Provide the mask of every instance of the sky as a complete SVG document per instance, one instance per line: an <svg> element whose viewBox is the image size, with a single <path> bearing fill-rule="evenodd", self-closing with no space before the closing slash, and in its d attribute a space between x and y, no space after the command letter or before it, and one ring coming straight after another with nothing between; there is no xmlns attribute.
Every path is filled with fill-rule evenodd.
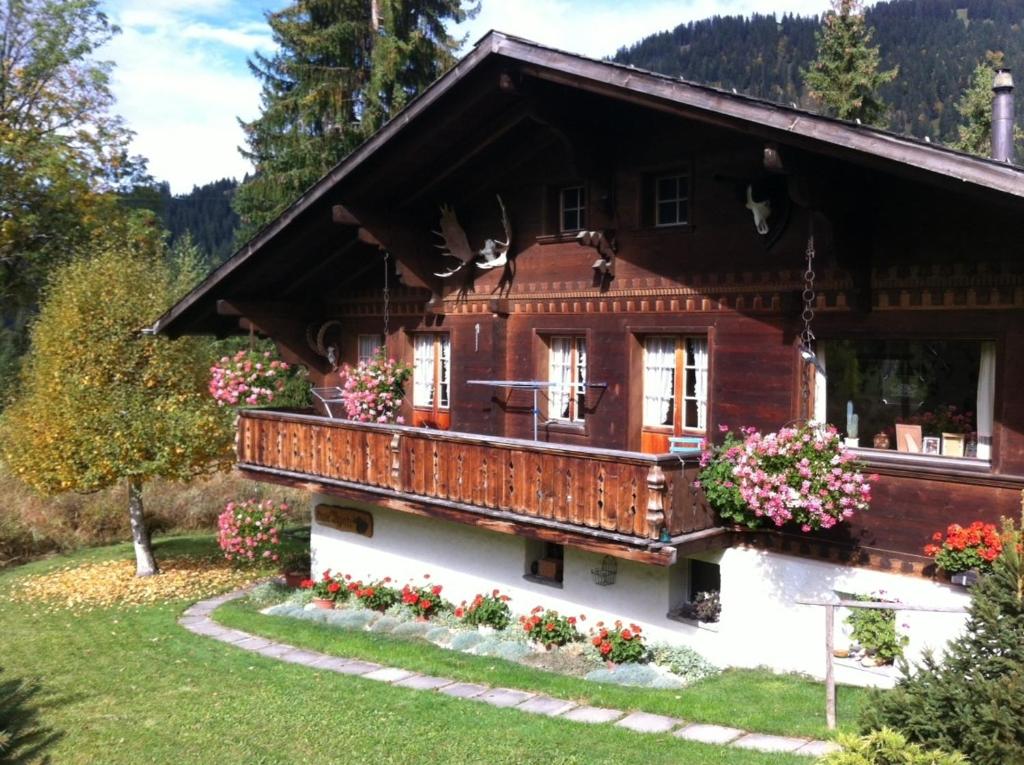
<svg viewBox="0 0 1024 765"><path fill-rule="evenodd" d="M242 178L252 168L237 150L244 140L237 118L250 120L260 113L260 87L246 65L253 52L271 53L275 47L263 14L287 6L287 0L105 0L103 8L122 31L100 51L100 57L115 62L112 85L118 110L135 134L132 151L147 158L152 176L170 183L173 194L187 193L194 186L226 177ZM483 0L479 16L452 29L457 36L466 35L465 51L491 28L588 56L601 57L653 33L674 28L677 24L714 15L793 12L810 15L826 9L828 0Z"/></svg>

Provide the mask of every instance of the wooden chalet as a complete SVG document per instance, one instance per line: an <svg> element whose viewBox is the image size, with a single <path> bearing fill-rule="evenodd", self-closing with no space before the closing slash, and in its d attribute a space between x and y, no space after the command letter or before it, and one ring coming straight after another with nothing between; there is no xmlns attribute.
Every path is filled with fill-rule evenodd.
<svg viewBox="0 0 1024 765"><path fill-rule="evenodd" d="M860 588L904 592L904 599L955 598L957 593L924 578L922 549L937 528L1016 514L1024 481L1024 398L1014 391L1024 378L1024 174L1019 167L728 92L552 49L492 31L455 66L156 322L153 330L172 336L256 331L273 339L286 359L305 365L318 389L338 385L338 365L364 359L379 346L415 367L402 425L356 423L332 416L322 402L315 411L245 410L238 425L238 468L246 477L307 488L318 496L312 543L317 561L346 566L429 565L540 596L644 621L665 632L692 629L663 617L700 588L722 588L722 646L758 625L754 597L788 608L794 596ZM747 532L723 527L692 485L697 469L694 452L670 453L670 438L717 438L721 426L769 429L808 419L831 422L850 436L877 480L871 509L831 533ZM345 533L338 507L375 515L374 537ZM619 587L586 589L597 570L618 570ZM751 659L787 666L797 661L747 652Z"/></svg>

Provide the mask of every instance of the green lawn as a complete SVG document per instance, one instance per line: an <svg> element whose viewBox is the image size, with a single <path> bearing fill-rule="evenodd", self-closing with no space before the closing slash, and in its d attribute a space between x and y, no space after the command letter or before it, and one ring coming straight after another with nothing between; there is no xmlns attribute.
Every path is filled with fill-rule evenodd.
<svg viewBox="0 0 1024 765"><path fill-rule="evenodd" d="M379 684L273 661L184 631L175 621L187 603L180 602L127 610L94 611L86 614L53 613L7 600L4 592L17 577L78 561L131 556L125 545L32 564L0 574L0 686L18 678L38 682L40 693L28 701L46 730L36 741L54 763L190 763L445 763L733 763L738 764L807 763L806 758L762 754L687 743L665 736L641 735L607 726L591 727ZM210 537L160 540L157 553L166 557L213 551ZM224 616L254 618L234 609ZM507 685L503 674L493 680ZM773 706L784 699L773 694Z"/></svg>
<svg viewBox="0 0 1024 765"><path fill-rule="evenodd" d="M439 648L424 640L394 637L379 633L345 630L319 623L261 614L245 601L237 601L218 608L213 617L223 625L330 654L370 660L430 674L499 686L531 690L587 704L658 713L694 721L732 726L760 732L820 738L830 737L824 719L824 685L792 675L777 675L765 670L730 670L681 690L656 690L592 683L491 657L476 656ZM868 692L861 688L838 688L838 716L843 730L853 731L862 705L867 702Z"/></svg>

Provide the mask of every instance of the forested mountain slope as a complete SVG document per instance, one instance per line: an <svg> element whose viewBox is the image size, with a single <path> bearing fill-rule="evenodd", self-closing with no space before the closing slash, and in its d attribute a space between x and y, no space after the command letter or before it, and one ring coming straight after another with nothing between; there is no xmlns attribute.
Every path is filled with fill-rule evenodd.
<svg viewBox="0 0 1024 765"><path fill-rule="evenodd" d="M958 120L955 103L968 84L972 72L988 51L1004 51L1007 65L1018 69L1019 85L1024 74L1024 0L891 0L878 3L866 11L867 22L876 29L874 40L881 48L883 69L899 65L899 77L881 91L891 106L890 127L898 132L950 143L955 137ZM814 58L818 17L755 15L749 18L721 16L681 25L671 31L655 34L619 51L612 60L698 82L730 88L750 95L814 108L804 97L800 70ZM1024 109L1018 109L1018 121L1024 125Z"/></svg>

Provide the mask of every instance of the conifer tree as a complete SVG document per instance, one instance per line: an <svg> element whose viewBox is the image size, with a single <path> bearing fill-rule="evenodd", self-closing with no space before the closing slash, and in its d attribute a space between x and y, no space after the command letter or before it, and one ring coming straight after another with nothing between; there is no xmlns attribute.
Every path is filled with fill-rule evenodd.
<svg viewBox="0 0 1024 765"><path fill-rule="evenodd" d="M826 111L843 120L858 120L869 125L881 125L885 122L887 107L879 94L879 89L897 76L898 68L879 72L880 54L878 46L872 45L873 29L867 27L860 0L832 0L832 10L824 15L821 28L817 34L817 57L802 74L810 96L825 107Z"/></svg>
<svg viewBox="0 0 1024 765"><path fill-rule="evenodd" d="M255 175L243 182L233 201L242 221L241 236L245 238L274 217L454 62L454 54L460 43L444 28L447 21L460 22L476 11L463 0L295 0L287 8L266 15L278 50L271 57L255 53L248 66L262 84L261 116L250 122L241 121L247 146L240 152L255 165Z"/></svg>
<svg viewBox="0 0 1024 765"><path fill-rule="evenodd" d="M950 643L941 661L928 654L911 675L907 666L895 689L874 699L863 719L866 728L876 730L886 726L902 731L910 740L950 752L961 751L973 765L1004 765L1024 762L1024 567L1021 560L1022 532L1006 521L1003 552L996 562L994 573L984 576L973 589L968 621L964 635Z"/></svg>
<svg viewBox="0 0 1024 765"><path fill-rule="evenodd" d="M993 52L989 51L986 55L986 61L979 63L972 74L969 86L958 101L956 107L962 121L958 128L958 139L952 143L953 147L962 151L980 156L990 156L991 150L994 70L1003 66L1004 55L1001 51ZM1024 142L1024 133L1019 126L1015 126L1015 143Z"/></svg>
<svg viewBox="0 0 1024 765"><path fill-rule="evenodd" d="M23 368L21 390L0 421L0 456L13 474L44 494L96 491L122 482L127 486L128 508L139 576L157 572L143 513L143 483L154 476L183 481L231 464L232 428L227 410L218 408L207 390L210 349L208 340L139 336L142 328L197 280L195 252L184 253L180 266L172 270L152 227L114 220L107 230L54 275L31 333L31 345Z"/></svg>

